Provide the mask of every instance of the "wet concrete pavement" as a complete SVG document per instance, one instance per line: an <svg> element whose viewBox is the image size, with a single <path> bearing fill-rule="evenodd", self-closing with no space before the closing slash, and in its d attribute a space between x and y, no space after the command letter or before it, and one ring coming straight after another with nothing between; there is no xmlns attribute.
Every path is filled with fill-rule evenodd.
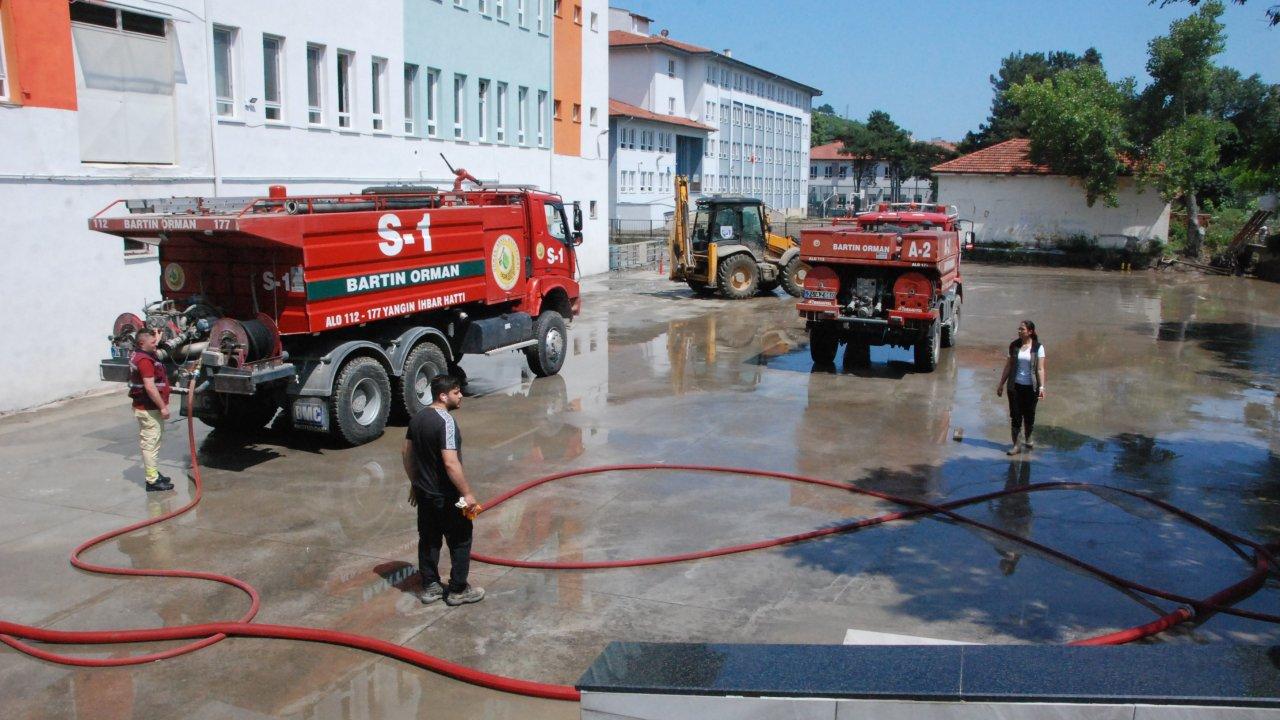
<svg viewBox="0 0 1280 720"><path fill-rule="evenodd" d="M935 502L1033 482L1081 480L1150 493L1255 539L1280 540L1280 286L1237 279L970 266L960 343L931 375L912 372L907 351L876 349L871 367L814 373L793 300L781 295L738 302L699 298L649 272L590 279L561 376L532 380L520 355L467 359L471 394L458 414L469 478L482 498L558 470L616 463L673 462L743 466L802 473ZM330 628L387 639L484 670L547 682L572 683L609 640L841 643L850 629L985 643L1059 643L1150 620L1171 604L1134 597L1007 541L952 523L927 518L760 552L657 567L584 572L516 570L475 563L472 578L490 593L479 606L422 606L413 598L416 533L398 456L402 427L359 449L337 449L308 436L271 431L251 439L223 436L197 424L207 495L196 511L94 550L89 560L132 567L181 567L233 574L262 591L260 621ZM5 619L63 629L125 628L233 619L247 606L237 590L192 580L126 580L85 574L68 567L65 555L82 539L186 503L190 486L157 497L142 492L133 420L119 394L0 419L0 604ZM577 717L577 706L486 691L356 651L280 641L235 639L180 659L136 668L84 670L46 664L0 649L0 693L7 717ZM606 560L686 551L789 534L891 509L865 496L753 477L657 472L597 475L544 485L480 517L476 552L532 559ZM1164 514L1102 491L1036 493L969 507L964 513L1081 557L1137 581L1196 597L1243 578L1247 565L1215 540ZM993 394L1006 346L1023 317L1037 321L1048 357L1048 397L1040 404L1035 452L1009 460L1006 402ZM1280 628L1220 615L1159 642L1277 642ZM180 478L186 459L184 427L171 424L161 456L166 473ZM1243 606L1280 612L1280 591L1271 583ZM100 647L68 649L107 657Z"/></svg>

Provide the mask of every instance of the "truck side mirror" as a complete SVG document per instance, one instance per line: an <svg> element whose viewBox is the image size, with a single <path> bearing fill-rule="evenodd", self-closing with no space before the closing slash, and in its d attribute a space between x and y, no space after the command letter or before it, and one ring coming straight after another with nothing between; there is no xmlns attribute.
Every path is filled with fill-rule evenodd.
<svg viewBox="0 0 1280 720"><path fill-rule="evenodd" d="M964 234L965 249L973 249L975 241L975 233L972 231L966 231Z"/></svg>
<svg viewBox="0 0 1280 720"><path fill-rule="evenodd" d="M574 201L573 206L573 231L580 237L583 224L583 219L581 207L579 201Z"/></svg>
<svg viewBox="0 0 1280 720"><path fill-rule="evenodd" d="M582 244L583 240L583 233L579 230L574 230L571 235L572 239L572 243L574 246L578 246Z"/></svg>

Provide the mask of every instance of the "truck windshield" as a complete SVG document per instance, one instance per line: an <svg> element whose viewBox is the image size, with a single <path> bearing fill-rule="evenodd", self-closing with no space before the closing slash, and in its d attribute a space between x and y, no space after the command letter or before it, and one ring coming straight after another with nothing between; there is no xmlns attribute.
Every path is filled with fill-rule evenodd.
<svg viewBox="0 0 1280 720"><path fill-rule="evenodd" d="M563 213L561 206L548 203L544 205L546 220L546 224L548 232L551 236L559 240L564 241L567 236L566 226Z"/></svg>

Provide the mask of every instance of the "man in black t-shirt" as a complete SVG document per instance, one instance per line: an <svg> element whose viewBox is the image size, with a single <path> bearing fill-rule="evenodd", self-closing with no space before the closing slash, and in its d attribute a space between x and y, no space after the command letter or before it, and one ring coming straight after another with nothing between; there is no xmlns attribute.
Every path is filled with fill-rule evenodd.
<svg viewBox="0 0 1280 720"><path fill-rule="evenodd" d="M404 469L411 482L409 502L416 507L419 538L419 569L423 583L417 597L425 604L442 598L451 606L477 602L484 598L484 589L467 583L473 525L467 514L478 506L465 478L461 462L461 438L455 421L449 412L461 406L463 397L459 380L449 375L439 375L431 380L432 404L417 413L410 421L402 453ZM451 563L448 590L441 585L438 564L442 541L448 544Z"/></svg>

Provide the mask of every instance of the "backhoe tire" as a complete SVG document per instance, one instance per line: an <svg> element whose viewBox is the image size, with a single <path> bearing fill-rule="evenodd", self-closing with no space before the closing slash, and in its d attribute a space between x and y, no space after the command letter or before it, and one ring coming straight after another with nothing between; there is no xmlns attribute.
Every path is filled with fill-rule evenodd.
<svg viewBox="0 0 1280 720"><path fill-rule="evenodd" d="M437 345L429 341L422 341L412 350L405 361L403 374L396 380L396 413L406 419L410 419L434 401L430 387L432 378L447 372L448 364L444 354Z"/></svg>
<svg viewBox="0 0 1280 720"><path fill-rule="evenodd" d="M801 262L799 256L795 256L784 266L781 276L782 288L793 297L802 297L804 282L809 267Z"/></svg>
<svg viewBox="0 0 1280 720"><path fill-rule="evenodd" d="M756 262L750 255L744 253L731 256L719 264L718 273L718 287L724 296L731 299L744 299L753 297L758 292L760 274Z"/></svg>
<svg viewBox="0 0 1280 720"><path fill-rule="evenodd" d="M561 315L555 311L547 310L538 316L533 323L533 331L537 344L524 349L531 370L539 377L546 377L557 374L563 365L566 356L567 334L565 322Z"/></svg>
<svg viewBox="0 0 1280 720"><path fill-rule="evenodd" d="M336 438L352 447L372 441L383 434L392 404L392 393L390 380L384 366L374 358L361 356L347 360L338 374L330 404L331 410L331 428Z"/></svg>
<svg viewBox="0 0 1280 720"><path fill-rule="evenodd" d="M941 342L941 347L947 348L956 346L958 333L961 321L961 305L957 300L953 306L950 320L942 327Z"/></svg>
<svg viewBox="0 0 1280 720"><path fill-rule="evenodd" d="M833 364L839 343L839 339L835 332L824 324L815 324L809 329L809 346L812 360L814 365L829 366Z"/></svg>
<svg viewBox="0 0 1280 720"><path fill-rule="evenodd" d="M689 279L685 281L696 296L706 296L715 293L715 287L701 281Z"/></svg>
<svg viewBox="0 0 1280 720"><path fill-rule="evenodd" d="M914 361L915 369L920 372L931 372L936 369L940 352L940 324L936 320L925 335L914 345Z"/></svg>

